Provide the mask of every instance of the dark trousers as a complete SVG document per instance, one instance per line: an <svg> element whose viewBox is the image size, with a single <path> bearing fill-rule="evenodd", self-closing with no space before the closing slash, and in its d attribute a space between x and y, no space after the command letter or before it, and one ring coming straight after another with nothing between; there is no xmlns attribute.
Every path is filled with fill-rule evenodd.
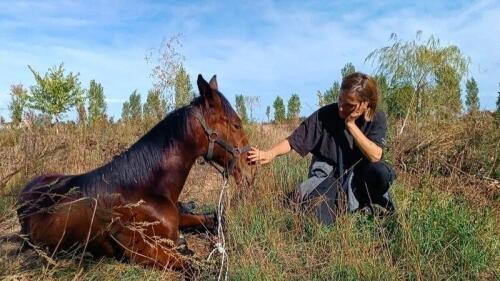
<svg viewBox="0 0 500 281"><path fill-rule="evenodd" d="M336 216L347 211L356 211L368 207L371 209L372 204L380 205L390 212L394 212L394 207L388 191L391 184L394 180L396 175L393 169L386 163L381 161L372 163L364 161L360 162L342 176L329 164L313 158L310 168L309 178L298 186L296 192L298 200L316 215L321 222L328 225L334 223Z"/></svg>

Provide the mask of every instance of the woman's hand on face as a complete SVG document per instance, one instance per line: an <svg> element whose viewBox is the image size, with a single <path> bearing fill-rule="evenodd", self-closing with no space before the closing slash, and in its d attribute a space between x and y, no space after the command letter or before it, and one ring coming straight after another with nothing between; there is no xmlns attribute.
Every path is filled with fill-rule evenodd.
<svg viewBox="0 0 500 281"><path fill-rule="evenodd" d="M367 103L362 103L357 106L357 107L350 115L345 118L345 122L346 124L350 124L354 123L357 119L367 111Z"/></svg>
<svg viewBox="0 0 500 281"><path fill-rule="evenodd" d="M262 151L254 147L253 146L249 152L248 151L248 155L247 159L250 164L256 164L254 163L261 164L266 164L270 162L275 158L274 154L270 151Z"/></svg>

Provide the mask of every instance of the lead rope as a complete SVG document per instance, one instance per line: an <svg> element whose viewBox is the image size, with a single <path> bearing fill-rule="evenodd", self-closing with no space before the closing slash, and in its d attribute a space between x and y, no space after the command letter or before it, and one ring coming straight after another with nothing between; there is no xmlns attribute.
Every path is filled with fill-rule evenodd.
<svg viewBox="0 0 500 281"><path fill-rule="evenodd" d="M207 259L208 262L216 251L221 255L221 261L218 278L217 280L220 281L224 272L224 280L227 280L229 268L229 257L225 248L225 239L223 225L222 220L222 216L224 209L224 204L223 200L225 191L228 186L228 177L223 177L224 180L219 197L217 212L217 219L218 223L217 234L217 242L214 249L212 250Z"/></svg>

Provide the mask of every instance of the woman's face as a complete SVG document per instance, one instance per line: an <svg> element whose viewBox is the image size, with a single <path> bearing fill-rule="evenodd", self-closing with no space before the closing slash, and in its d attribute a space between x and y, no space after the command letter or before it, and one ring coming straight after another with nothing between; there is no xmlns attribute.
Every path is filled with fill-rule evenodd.
<svg viewBox="0 0 500 281"><path fill-rule="evenodd" d="M341 119L345 119L347 117L352 113L356 111L360 111L364 113L367 109L368 102L363 102L357 98L355 94L351 93L343 93L341 92L339 96L338 107L339 105L339 116Z"/></svg>

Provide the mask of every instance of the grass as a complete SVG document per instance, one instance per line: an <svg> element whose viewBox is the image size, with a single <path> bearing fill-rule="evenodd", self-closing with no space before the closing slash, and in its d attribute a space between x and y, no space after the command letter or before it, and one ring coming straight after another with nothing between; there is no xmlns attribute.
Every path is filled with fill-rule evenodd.
<svg viewBox="0 0 500 281"><path fill-rule="evenodd" d="M498 181L461 180L464 184L458 193L450 184L454 182L449 175L426 173L422 172L425 162L423 156L419 158L417 173L403 174L391 189L398 208L397 215L383 218L354 214L341 217L335 225L329 227L321 225L308 215L298 213L282 204L284 196L306 177L310 158L289 154L260 169L252 189L239 190L232 184L228 194L239 195L227 197L226 232L230 280L498 280L500 275L500 250ZM55 128L35 128L23 130L0 130L0 153L4 160L0 164L0 240L0 279L59 280L156 280L160 279L175 280L180 278L179 274L145 268L113 259L99 259L85 258L82 267L78 267L79 256L59 255L53 264L48 263L41 253L19 251L19 243L9 238L19 230L15 213L15 196L26 181L35 175L47 172L77 173L97 167L136 140L148 128L139 124L131 125L115 124L96 129L68 125ZM187 181L183 201L196 200L202 210L214 210L222 183L210 166L196 166ZM291 127L266 126L248 126L247 131L253 144L266 148L287 135ZM198 236L189 245L198 250L200 259L206 258L213 246L206 236ZM399 150L414 144L403 143L404 135L388 148L397 168L402 158ZM204 280L216 280L216 265L202 269L197 278ZM490 156L483 172L496 169ZM478 151L476 156L475 161L485 154ZM479 143L490 151L493 146ZM476 186L465 186L472 181ZM411 161L415 161L415 155L411 154ZM489 177L496 172L488 172ZM461 138L459 147L464 144Z"/></svg>

